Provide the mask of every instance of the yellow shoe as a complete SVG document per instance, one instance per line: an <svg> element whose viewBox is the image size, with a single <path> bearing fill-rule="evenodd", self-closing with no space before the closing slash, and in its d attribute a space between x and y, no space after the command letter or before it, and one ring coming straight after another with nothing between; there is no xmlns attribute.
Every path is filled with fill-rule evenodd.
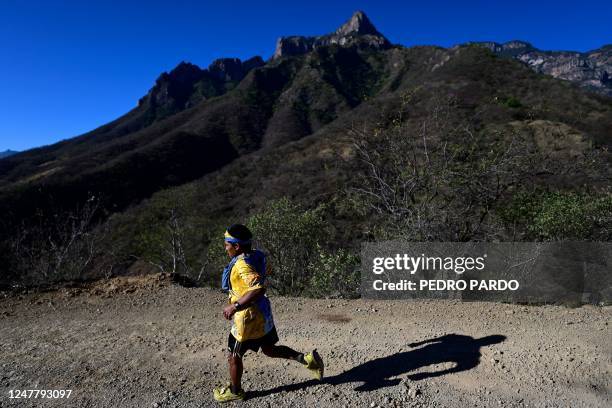
<svg viewBox="0 0 612 408"><path fill-rule="evenodd" d="M320 380L323 378L324 370L324 364L322 359L318 353L315 348L311 353L307 353L304 355L304 359L307 363L306 368L310 370L312 375L315 379Z"/></svg>
<svg viewBox="0 0 612 408"><path fill-rule="evenodd" d="M231 391L231 387L229 385L224 387L218 388L213 389L213 396L216 401L221 403L228 402L236 400L244 400L245 396L245 392L241 389L236 395Z"/></svg>

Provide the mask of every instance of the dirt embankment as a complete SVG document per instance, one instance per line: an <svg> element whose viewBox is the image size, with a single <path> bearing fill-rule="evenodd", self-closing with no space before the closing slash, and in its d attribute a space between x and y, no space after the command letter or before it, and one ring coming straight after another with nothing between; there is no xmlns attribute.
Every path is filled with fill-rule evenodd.
<svg viewBox="0 0 612 408"><path fill-rule="evenodd" d="M281 343L305 351L316 347L327 363L325 380L319 383L309 379L307 371L294 362L270 359L260 354L248 353L244 358L245 371L243 385L250 399L230 406L259 407L399 407L612 407L612 307L585 306L574 310L558 306L531 307L480 302L464 303L453 301L414 301L318 300L271 297ZM124 278L100 282L89 287L0 299L0 406L157 407L215 407L211 390L228 379L225 357L228 323L220 315L225 296L211 289L181 287L158 275L145 278ZM70 398L54 400L8 398L10 389L71 389Z"/></svg>

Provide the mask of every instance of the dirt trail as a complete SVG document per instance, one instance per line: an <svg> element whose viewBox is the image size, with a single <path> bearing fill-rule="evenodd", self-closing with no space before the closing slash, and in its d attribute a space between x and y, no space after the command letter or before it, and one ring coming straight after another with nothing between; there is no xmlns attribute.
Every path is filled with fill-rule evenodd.
<svg viewBox="0 0 612 408"><path fill-rule="evenodd" d="M327 362L326 379L320 383L309 380L307 371L294 362L270 359L250 352L245 357L244 387L251 397L247 401L228 405L246 407L397 407L608 407L612 406L612 307L585 306L574 310L558 306L532 307L481 302L419 301L318 300L271 297L272 305L281 342L303 351L316 347ZM155 276L142 279L114 279L86 289L67 289L41 294L32 294L0 299L0 406L157 407L217 407L211 396L212 387L227 379L225 353L228 324L220 315L225 296L211 289L181 287ZM10 389L72 389L68 400L8 399Z"/></svg>

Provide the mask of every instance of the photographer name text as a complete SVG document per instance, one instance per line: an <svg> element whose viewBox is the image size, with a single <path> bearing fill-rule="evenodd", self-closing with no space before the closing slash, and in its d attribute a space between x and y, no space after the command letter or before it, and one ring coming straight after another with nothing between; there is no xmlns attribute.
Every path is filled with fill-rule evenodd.
<svg viewBox="0 0 612 408"><path fill-rule="evenodd" d="M372 274L380 275L388 271L402 271L412 276L418 272L427 271L453 271L456 275L460 275L467 271L484 271L487 254L479 257L454 257L426 256L422 254L418 256L411 256L407 254L397 254L393 257L378 257L373 259L372 266ZM377 279L372 282L372 288L376 291L461 291L465 290L476 291L517 291L520 286L518 280L492 279L421 279L417 280L403 279L393 282L386 281L382 279Z"/></svg>

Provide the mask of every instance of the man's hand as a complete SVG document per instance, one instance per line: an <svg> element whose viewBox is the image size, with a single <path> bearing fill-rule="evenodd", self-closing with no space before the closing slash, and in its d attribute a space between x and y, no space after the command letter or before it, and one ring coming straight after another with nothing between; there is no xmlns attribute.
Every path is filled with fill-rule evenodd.
<svg viewBox="0 0 612 408"><path fill-rule="evenodd" d="M242 311L258 300L265 292L265 288L262 287L260 288L250 290L245 294L237 300L241 306L240 306ZM236 307L232 304L225 307L223 311L224 317L229 321L236 312Z"/></svg>
<svg viewBox="0 0 612 408"><path fill-rule="evenodd" d="M230 304L223 309L223 313L224 317L228 320L230 320L236 311L236 306L235 308L234 304Z"/></svg>

